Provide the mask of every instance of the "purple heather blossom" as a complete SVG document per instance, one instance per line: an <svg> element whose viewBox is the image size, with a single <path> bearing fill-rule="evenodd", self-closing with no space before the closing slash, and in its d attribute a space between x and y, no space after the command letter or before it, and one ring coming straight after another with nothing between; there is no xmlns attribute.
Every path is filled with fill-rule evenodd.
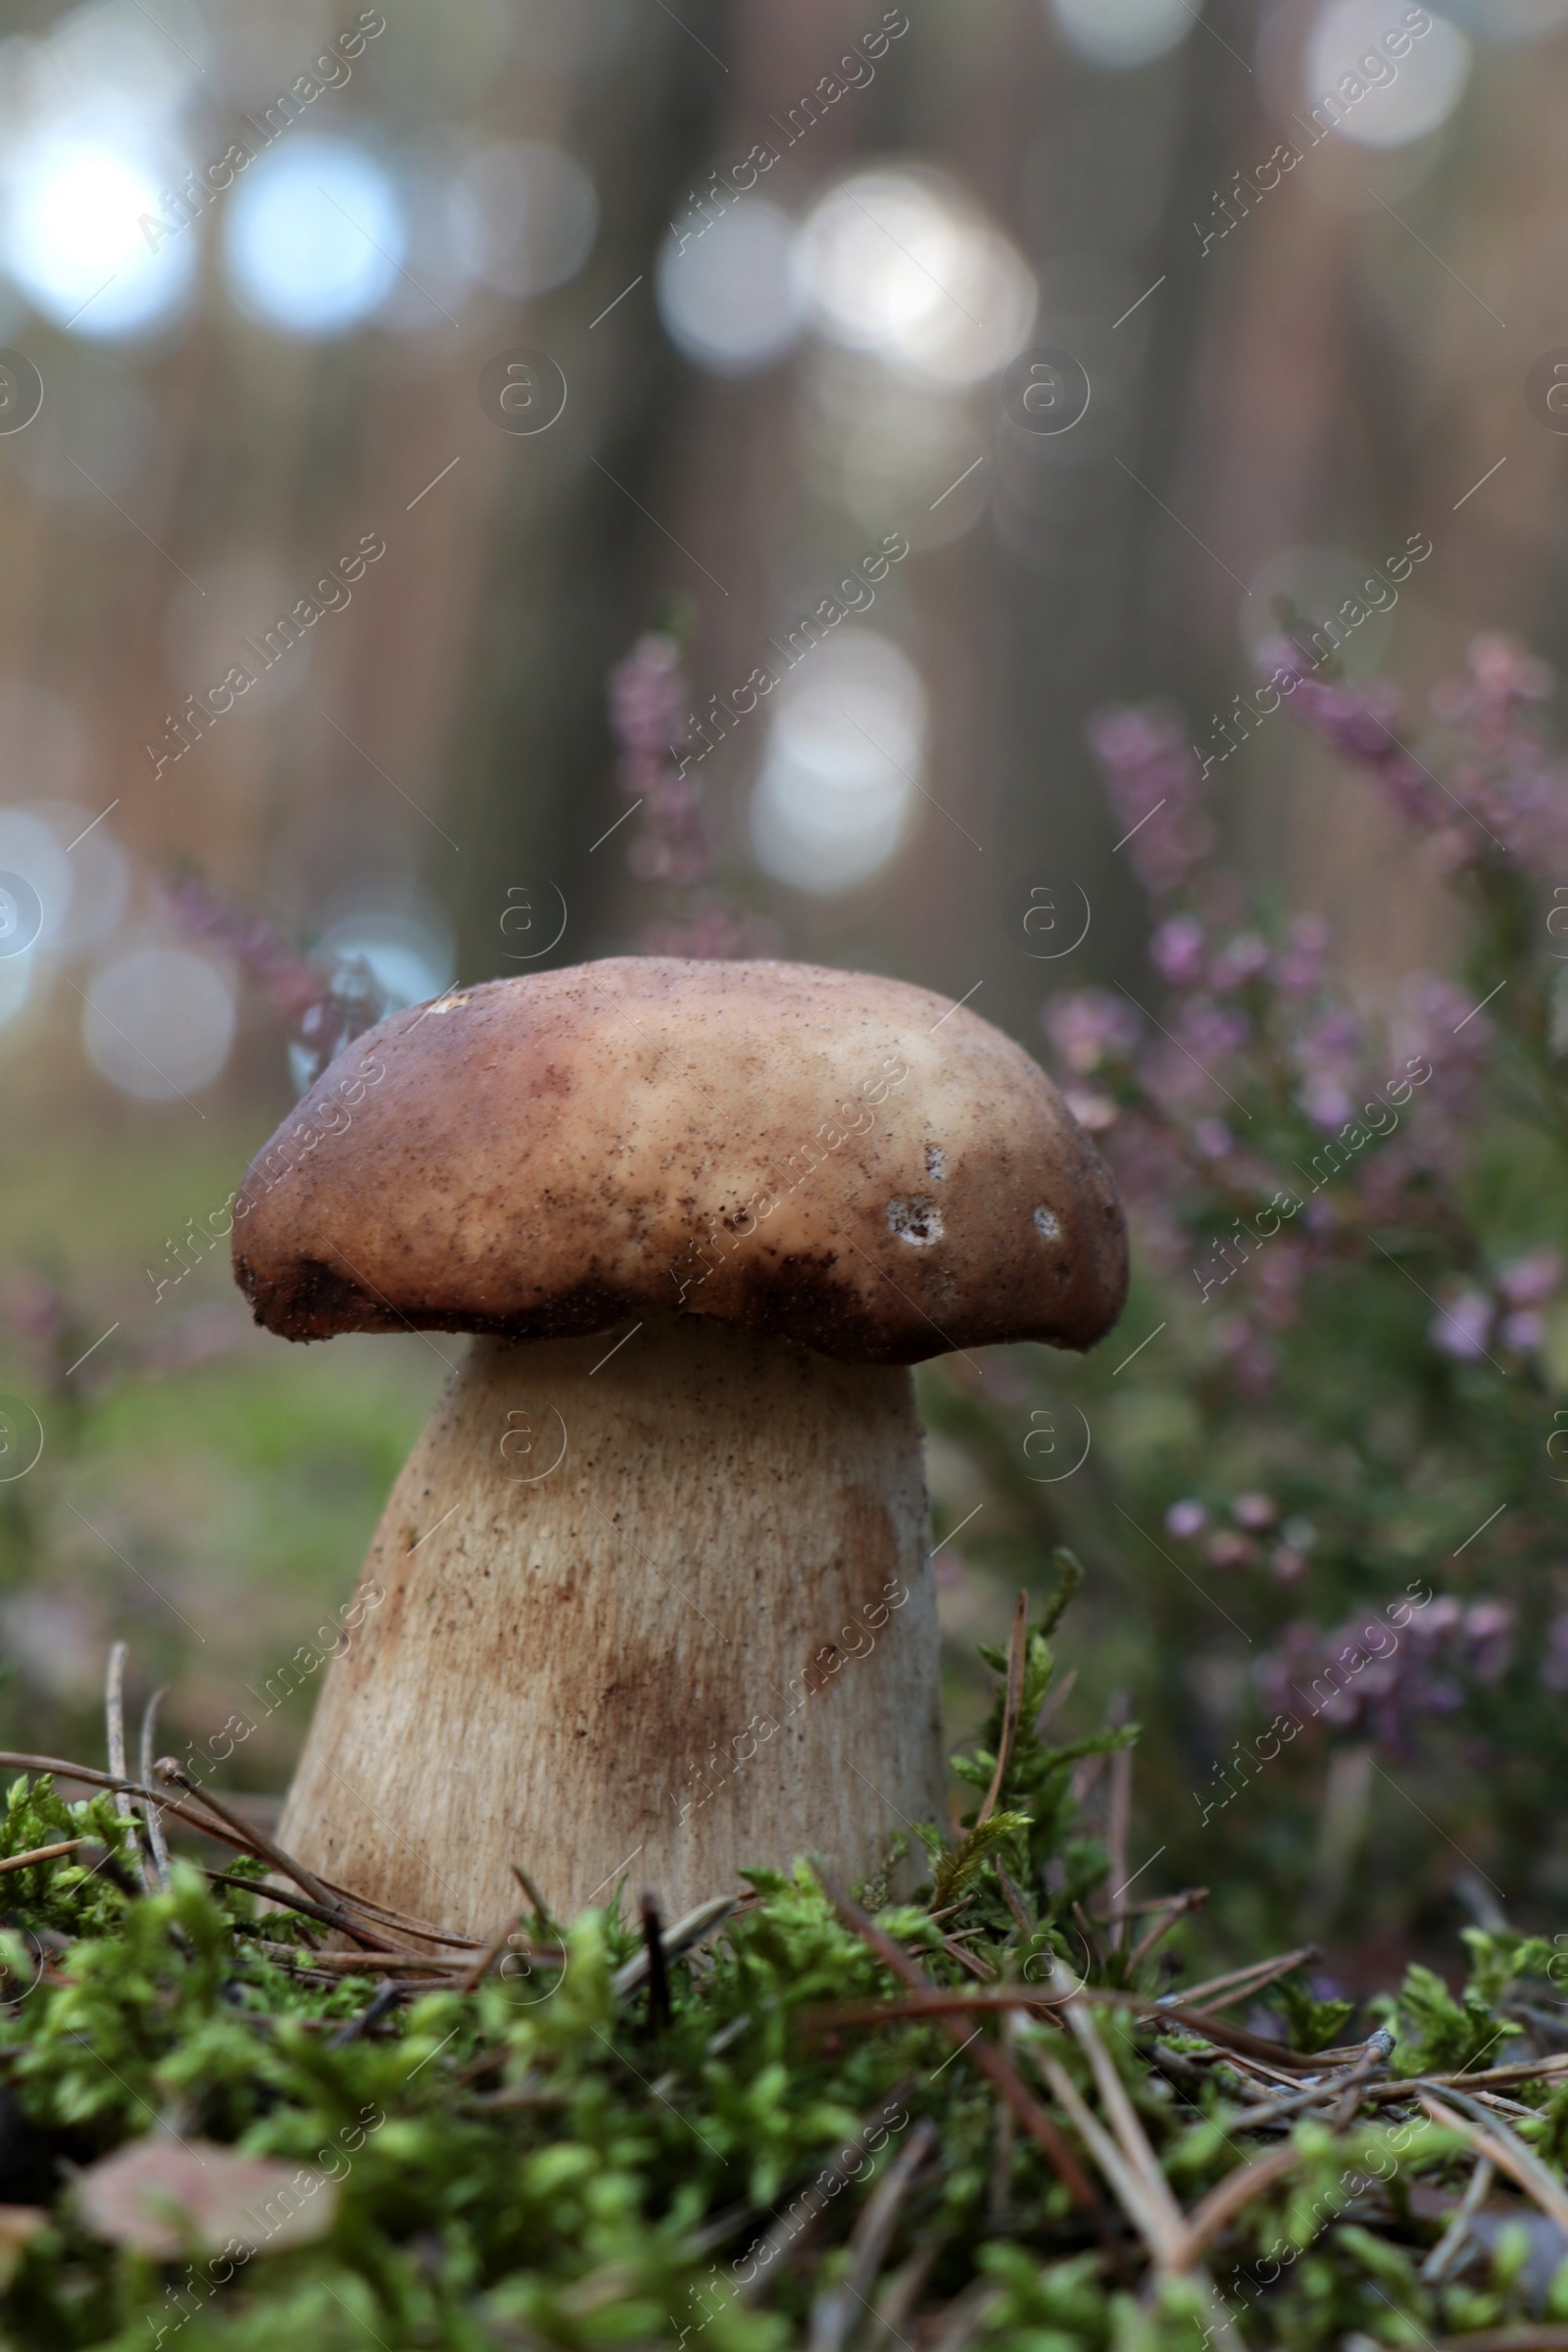
<svg viewBox="0 0 1568 2352"><path fill-rule="evenodd" d="M1190 988L1201 985L1205 975L1207 942L1203 926L1191 915L1178 915L1159 925L1151 944L1151 961L1171 987Z"/></svg>
<svg viewBox="0 0 1568 2352"><path fill-rule="evenodd" d="M1227 1124L1219 1118L1204 1118L1198 1122L1193 1131L1194 1144L1200 1156L1208 1160L1218 1160L1231 1154L1235 1149L1235 1140Z"/></svg>
<svg viewBox="0 0 1568 2352"><path fill-rule="evenodd" d="M1381 679L1362 685L1327 681L1315 675L1309 658L1289 638L1277 637L1263 643L1255 659L1265 676L1281 670L1296 681L1289 702L1294 714L1341 757L1367 767L1398 810L1410 820L1434 828L1447 821L1453 807L1399 742L1394 730L1403 711L1402 698L1392 684Z"/></svg>
<svg viewBox="0 0 1568 2352"><path fill-rule="evenodd" d="M1520 1309L1539 1306L1553 1296L1561 1285L1564 1269L1564 1259L1556 1249L1541 1248L1504 1265L1497 1276L1495 1287L1499 1298L1509 1307Z"/></svg>
<svg viewBox="0 0 1568 2352"><path fill-rule="evenodd" d="M1179 1540L1191 1540L1202 1533L1208 1524L1209 1515L1205 1505L1194 1498L1184 1498L1170 1505L1165 1514L1164 1525L1167 1533Z"/></svg>
<svg viewBox="0 0 1568 2352"><path fill-rule="evenodd" d="M1112 1097L1083 1089L1067 1088L1064 1092L1064 1100L1073 1116L1088 1133L1095 1134L1106 1132L1116 1124L1120 1109Z"/></svg>
<svg viewBox="0 0 1568 2352"><path fill-rule="evenodd" d="M1501 1679L1510 1662L1516 1611L1511 1603L1501 1600L1486 1600L1473 1603L1464 1611L1461 1630L1469 1670L1483 1685L1494 1685Z"/></svg>
<svg viewBox="0 0 1568 2352"><path fill-rule="evenodd" d="M1219 992L1235 990L1256 979L1268 969L1271 961L1271 951L1267 942L1257 932L1239 934L1228 942L1210 968L1210 985Z"/></svg>
<svg viewBox="0 0 1568 2352"><path fill-rule="evenodd" d="M1124 1060L1138 1044L1142 1024L1136 1009L1123 998L1108 989L1091 988L1053 998L1043 1009L1042 1022L1048 1036L1070 1070L1086 1075L1096 1072L1107 1061Z"/></svg>
<svg viewBox="0 0 1568 2352"><path fill-rule="evenodd" d="M1273 976L1277 987L1288 996L1302 996L1314 993L1322 987L1326 974L1327 953L1331 935L1327 922L1318 914L1306 911L1293 918L1288 929L1286 946L1275 961Z"/></svg>
<svg viewBox="0 0 1568 2352"><path fill-rule="evenodd" d="M1116 822L1127 843L1129 860L1152 897L1168 895L1212 852L1213 829L1199 807L1201 774L1179 712L1163 705L1103 710L1089 722L1088 739L1102 770Z"/></svg>
<svg viewBox="0 0 1568 2352"><path fill-rule="evenodd" d="M1312 1022L1298 1041L1294 1056L1302 1076L1297 1100L1312 1122L1326 1131L1336 1131L1351 1119L1360 1086L1363 1041L1360 1024L1348 1011L1334 1010Z"/></svg>
<svg viewBox="0 0 1568 2352"><path fill-rule="evenodd" d="M1234 1497L1231 1506L1232 1517L1240 1527L1255 1533L1272 1527L1278 1517L1278 1509L1271 1497L1259 1493L1248 1492Z"/></svg>
<svg viewBox="0 0 1568 2352"><path fill-rule="evenodd" d="M1257 1546L1250 1537L1233 1530L1215 1531L1204 1546L1204 1557L1212 1568L1229 1571L1252 1566L1258 1558Z"/></svg>
<svg viewBox="0 0 1568 2352"><path fill-rule="evenodd" d="M1423 1095L1451 1113L1465 1113L1473 1101L1476 1083L1494 1042L1494 1028L1472 992L1427 974L1417 974L1401 985L1396 1002L1392 1044L1396 1063L1431 1064L1431 1077L1423 1083Z"/></svg>
<svg viewBox="0 0 1568 2352"><path fill-rule="evenodd" d="M1263 1705L1302 1721L1308 1715L1339 1731L1355 1731L1395 1753L1408 1753L1419 1721L1450 1714L1463 1704L1466 1684L1498 1682L1509 1664L1517 1611L1506 1601L1484 1601L1466 1605L1452 1595L1438 1595L1415 1609L1402 1629L1383 1617L1357 1617L1325 1634L1299 1620L1288 1626L1277 1647L1263 1656L1255 1671ZM1568 1676L1568 1638L1563 1642L1564 1673Z"/></svg>
<svg viewBox="0 0 1568 2352"><path fill-rule="evenodd" d="M1235 1052L1251 1037L1251 1024L1246 1015L1234 1007L1223 1007L1204 998L1189 999L1180 1009L1178 1032L1181 1042L1201 1058L1217 1059Z"/></svg>
<svg viewBox="0 0 1568 2352"><path fill-rule="evenodd" d="M1475 1361L1485 1356L1494 1319L1493 1303L1486 1294L1473 1288L1466 1288L1455 1293L1445 1301L1429 1326L1429 1338L1439 1350L1460 1361Z"/></svg>
<svg viewBox="0 0 1568 2352"><path fill-rule="evenodd" d="M699 958L777 956L780 945L776 929L734 906L712 883L715 848L699 778L685 773L691 693L677 638L659 631L644 634L611 673L608 688L612 730L617 750L616 778L621 790L640 804L638 829L626 849L626 862L635 879L676 895L676 906L644 926L637 943L641 953Z"/></svg>
<svg viewBox="0 0 1568 2352"><path fill-rule="evenodd" d="M633 773L632 763L640 759L649 762L649 774L658 774L667 762L673 748L684 742L690 694L677 639L662 632L651 632L638 639L628 656L612 670L609 687L612 726L622 758L617 777L623 788L633 792L645 788L645 779Z"/></svg>
<svg viewBox="0 0 1568 2352"><path fill-rule="evenodd" d="M1451 786L1441 786L1432 770L1400 744L1394 730L1401 714L1400 698L1384 680L1356 687L1316 678L1299 651L1277 639L1260 651L1264 667L1282 666L1298 680L1290 702L1295 714L1341 756L1368 769L1399 813L1434 835L1442 863L1468 864L1492 855L1537 863L1560 857L1568 847L1568 765L1551 754L1525 714L1525 707L1543 700L1552 691L1552 673L1509 638L1490 633L1474 639L1467 652L1468 676L1441 684L1430 697L1433 714L1460 738L1448 764Z"/></svg>
<svg viewBox="0 0 1568 2352"><path fill-rule="evenodd" d="M231 901L194 874L184 874L166 880L161 894L168 912L182 929L231 956L266 992L284 1020L293 1046L296 1078L309 1088L350 1042L375 1025L386 1010L386 996L368 963L362 957L340 958L329 964L301 956L266 917Z"/></svg>

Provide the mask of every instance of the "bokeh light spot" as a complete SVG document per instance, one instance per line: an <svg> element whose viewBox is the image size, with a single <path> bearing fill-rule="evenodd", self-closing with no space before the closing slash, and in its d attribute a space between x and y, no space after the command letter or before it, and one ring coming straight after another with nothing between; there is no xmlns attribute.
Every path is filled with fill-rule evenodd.
<svg viewBox="0 0 1568 2352"><path fill-rule="evenodd" d="M812 649L777 689L770 736L751 807L752 843L759 864L772 877L813 895L835 895L866 884L887 865L905 842L917 790L926 727L926 699L917 671L895 644L871 630L856 629Z"/></svg>
<svg viewBox="0 0 1568 2352"><path fill-rule="evenodd" d="M724 375L750 374L773 365L794 343L805 319L806 300L793 224L777 207L753 198L698 232L688 227L670 233L662 249L656 274L656 297L667 333L687 358L710 372Z"/></svg>
<svg viewBox="0 0 1568 2352"><path fill-rule="evenodd" d="M1049 0L1058 28L1069 47L1090 63L1119 71L1143 65L1170 52L1191 32L1201 12L1200 4L1188 5L1185 0Z"/></svg>
<svg viewBox="0 0 1568 2352"><path fill-rule="evenodd" d="M1375 149L1396 147L1437 130L1457 105L1468 77L1472 52L1467 37L1444 18L1430 11L1430 29L1412 37L1402 0L1329 0L1317 19L1305 55L1306 104L1322 109L1342 137ZM1402 55L1390 54L1390 40L1405 44ZM1332 111L1323 103L1334 95Z"/></svg>
<svg viewBox="0 0 1568 2352"><path fill-rule="evenodd" d="M120 1091L146 1102L168 1102L199 1090L219 1075L227 1059L235 1029L235 994L228 976L212 960L187 949L156 944L133 945L102 965L91 978L82 1019L83 1044L89 1058L103 1077Z"/></svg>
<svg viewBox="0 0 1568 2352"><path fill-rule="evenodd" d="M200 233L195 225L175 234L161 226L163 207L151 165L133 150L101 137L45 131L22 142L6 159L3 250L7 269L34 307L54 324L85 337L112 339L144 333L162 325L183 307L193 282Z"/></svg>
<svg viewBox="0 0 1568 2352"><path fill-rule="evenodd" d="M229 288L239 308L264 324L304 337L326 337L347 332L374 315L397 281L408 239L402 207L390 176L368 151L344 139L311 135L260 158L237 183L224 218L224 258Z"/></svg>

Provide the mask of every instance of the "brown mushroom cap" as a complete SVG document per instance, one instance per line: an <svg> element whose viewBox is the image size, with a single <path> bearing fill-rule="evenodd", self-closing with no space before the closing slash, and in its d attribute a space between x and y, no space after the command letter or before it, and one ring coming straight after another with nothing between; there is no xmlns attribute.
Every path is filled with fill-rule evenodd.
<svg viewBox="0 0 1568 2352"><path fill-rule="evenodd" d="M489 983L394 1015L341 1054L252 1165L234 1207L234 1272L262 1323L290 1340L422 1326L533 1339L595 1331L653 1308L677 1308L792 1339L841 1361L906 1363L964 1347L1028 1339L1086 1348L1111 1328L1126 1298L1126 1237L1119 1200L1102 1161L1047 1077L1020 1048L971 1011L897 980L798 964L629 957Z"/></svg>

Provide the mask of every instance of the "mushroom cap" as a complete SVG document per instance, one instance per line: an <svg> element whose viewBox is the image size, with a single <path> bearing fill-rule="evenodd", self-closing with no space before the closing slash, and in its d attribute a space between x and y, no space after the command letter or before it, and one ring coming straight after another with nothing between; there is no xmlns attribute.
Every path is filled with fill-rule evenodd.
<svg viewBox="0 0 1568 2352"><path fill-rule="evenodd" d="M1124 1304L1128 1259L1121 1204L1102 1162L1049 1079L1021 1048L964 1006L893 979L786 962L619 957L465 989L392 1016L338 1055L251 1166L234 1205L233 1268L262 1324L292 1340L419 1327L534 1339L601 1330L653 1308L679 1309L788 1338L839 1361L905 1364L969 1346L1033 1339L1084 1349L1105 1334Z"/></svg>

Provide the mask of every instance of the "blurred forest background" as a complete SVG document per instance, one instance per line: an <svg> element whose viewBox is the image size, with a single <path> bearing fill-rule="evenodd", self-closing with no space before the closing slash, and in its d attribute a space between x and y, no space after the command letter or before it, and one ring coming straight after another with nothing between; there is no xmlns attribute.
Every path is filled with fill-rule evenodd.
<svg viewBox="0 0 1568 2352"><path fill-rule="evenodd" d="M252 1329L229 1280L222 1212L246 1162L361 1004L639 948L770 953L892 972L969 1002L1070 1075L1123 1049L1041 1024L1064 991L1149 992L1149 901L1086 732L1105 707L1166 697L1216 767L1208 817L1229 873L1213 920L1328 918L1328 975L1380 1058L1411 973L1460 978L1460 925L1442 871L1326 729L1282 714L1220 733L1277 626L1318 627L1408 544L1430 546L1324 670L1347 695L1395 677L1415 710L1489 630L1562 662L1568 476L1551 368L1568 351L1568 0L395 0L362 11L269 0L12 0L0 57L0 865L13 881L0 965L0 1732L13 1746L94 1753L107 1644L125 1635L138 1694L168 1681L161 1746L207 1748L236 1709L258 1719L230 1785L281 1788L315 1687L256 1700L347 1595L389 1483L446 1374L417 1337L290 1349ZM1431 1341L1428 1304L1376 1339L1360 1261L1323 1275L1334 1327L1283 1382L1167 1337L1122 1368L1188 1275L1153 1247L1121 1334L1086 1368L999 1352L977 1396L946 1366L923 1374L956 1738L981 1705L967 1657L1068 1537L1092 1573L1063 1640L1080 1675L1060 1719L1073 1737L1109 1705L1150 1727L1132 1786L1131 1864L1212 1886L1217 1948L1312 1932L1346 1983L1441 1944L1461 1916L1549 1923L1568 1892L1552 1641L1562 1512L1536 1438L1494 1443L1474 1356ZM1203 1793L1272 1689L1257 1663L1421 1579L1463 1610L1468 1651L1417 1727L1347 1714L1213 1821ZM1568 1237L1559 1107L1519 1181L1475 1177L1496 1214L1449 1248L1475 1298L1527 1258L1507 1370L1548 1433L1559 1380L1550 1251ZM1094 1432L1092 1467L1044 1484L1038 1435L1078 1408ZM1454 1548L1494 1499L1525 1518L1524 1550Z"/></svg>

